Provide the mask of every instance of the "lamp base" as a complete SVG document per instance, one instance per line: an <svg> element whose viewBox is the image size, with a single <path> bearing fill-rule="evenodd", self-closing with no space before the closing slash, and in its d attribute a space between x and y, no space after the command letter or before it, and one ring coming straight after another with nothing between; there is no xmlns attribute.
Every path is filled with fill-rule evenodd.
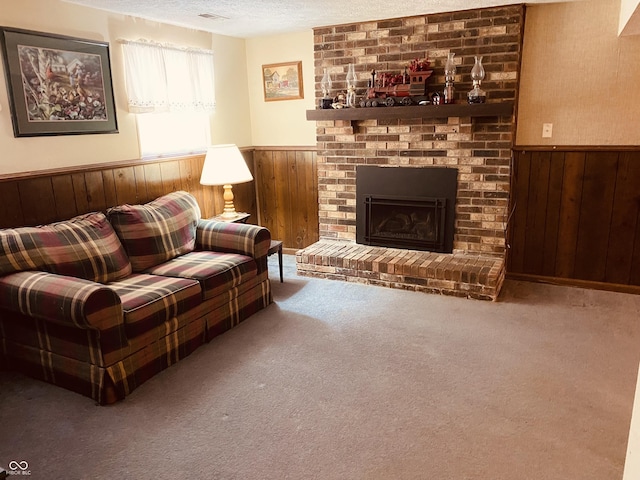
<svg viewBox="0 0 640 480"><path fill-rule="evenodd" d="M225 210L221 215L220 213L220 218L229 219L234 219L240 216L241 215L234 210L232 211L227 211Z"/></svg>
<svg viewBox="0 0 640 480"><path fill-rule="evenodd" d="M223 185L223 189L224 209L221 215L222 218L229 219L234 218L238 216L233 203L234 196L232 190L232 185L228 184Z"/></svg>

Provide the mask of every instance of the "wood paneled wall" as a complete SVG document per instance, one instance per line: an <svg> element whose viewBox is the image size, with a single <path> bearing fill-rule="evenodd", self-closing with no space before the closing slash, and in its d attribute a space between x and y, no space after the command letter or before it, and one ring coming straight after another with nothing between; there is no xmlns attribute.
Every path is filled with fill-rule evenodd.
<svg viewBox="0 0 640 480"><path fill-rule="evenodd" d="M254 153L255 168L258 181L258 200L261 224L270 230L273 238L282 240L285 248L294 249L304 248L319 240L317 166L315 149L299 150L275 150L257 149Z"/></svg>
<svg viewBox="0 0 640 480"><path fill-rule="evenodd" d="M145 203L171 191L184 190L191 192L197 199L205 219L223 212L222 187L201 186L199 180L204 160L203 155L162 160L121 162L0 177L0 228L45 224L93 211L103 211L110 207L124 203L135 204ZM237 211L248 212L251 216L248 222L265 226L272 232L272 237L283 241L284 248L293 249L303 248L318 240L318 211L316 148L274 148L243 149L243 153L255 181L233 186L234 202Z"/></svg>
<svg viewBox="0 0 640 480"><path fill-rule="evenodd" d="M640 148L600 149L576 149L543 149L514 151L511 206L508 244L507 269L509 273L593 282L615 285L640 285Z"/></svg>
<svg viewBox="0 0 640 480"><path fill-rule="evenodd" d="M201 186L199 180L204 160L202 155L158 161L142 161L122 162L70 169L60 169L0 178L0 228L43 224L68 219L76 215L94 211L103 211L112 206L126 203L133 204L145 203L167 193L178 190L188 191L196 197L205 218L223 212L222 187ZM244 211L252 214L250 221L257 223L257 206L254 181L234 186L234 203L238 211ZM243 152L249 168L253 171L252 152Z"/></svg>

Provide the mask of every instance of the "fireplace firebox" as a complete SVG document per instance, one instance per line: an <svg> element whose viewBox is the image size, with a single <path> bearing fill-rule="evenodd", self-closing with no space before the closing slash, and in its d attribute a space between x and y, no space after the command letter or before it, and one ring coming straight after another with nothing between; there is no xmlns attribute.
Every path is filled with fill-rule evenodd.
<svg viewBox="0 0 640 480"><path fill-rule="evenodd" d="M452 253L457 179L457 170L452 168L428 167L423 168L399 167L357 166L356 175L356 241L361 244L447 253Z"/></svg>
<svg viewBox="0 0 640 480"><path fill-rule="evenodd" d="M440 252L444 252L444 221L446 217L446 199L416 199L412 197L386 197L366 196L365 201L367 207L365 220L364 241L370 245L393 246Z"/></svg>

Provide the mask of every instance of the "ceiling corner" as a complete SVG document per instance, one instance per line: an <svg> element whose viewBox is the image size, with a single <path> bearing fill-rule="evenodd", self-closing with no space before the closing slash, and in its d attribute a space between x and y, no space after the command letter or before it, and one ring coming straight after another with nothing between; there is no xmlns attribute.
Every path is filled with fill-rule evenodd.
<svg viewBox="0 0 640 480"><path fill-rule="evenodd" d="M619 36L623 36L636 35L640 34L640 0L620 0L621 4L620 17L620 22L618 32Z"/></svg>

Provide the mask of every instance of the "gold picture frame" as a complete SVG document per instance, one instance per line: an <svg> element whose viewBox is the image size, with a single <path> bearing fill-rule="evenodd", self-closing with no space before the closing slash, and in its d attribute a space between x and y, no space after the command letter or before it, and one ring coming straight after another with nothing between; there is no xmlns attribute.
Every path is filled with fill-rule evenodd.
<svg viewBox="0 0 640 480"><path fill-rule="evenodd" d="M295 61L289 62L262 65L262 71L264 98L265 102L287 100L304 99L302 68L302 61Z"/></svg>

